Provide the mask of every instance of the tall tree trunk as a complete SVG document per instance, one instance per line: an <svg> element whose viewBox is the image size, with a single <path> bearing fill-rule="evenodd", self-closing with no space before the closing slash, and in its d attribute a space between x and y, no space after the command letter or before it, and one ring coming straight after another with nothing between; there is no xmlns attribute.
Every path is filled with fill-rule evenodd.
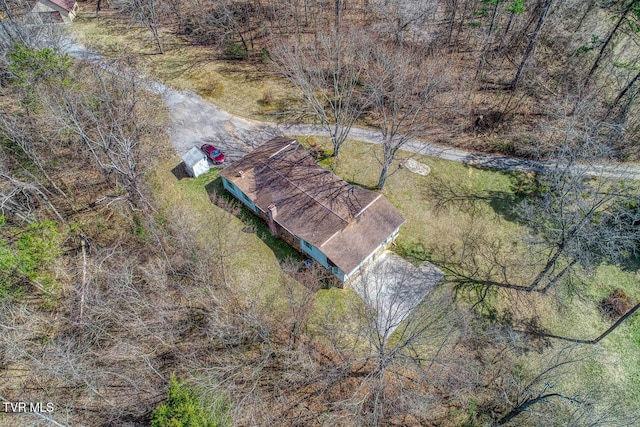
<svg viewBox="0 0 640 427"><path fill-rule="evenodd" d="M454 30L457 8L457 0L451 0L451 17L448 25L447 32L446 42L449 46L450 45L453 33L453 28Z"/></svg>
<svg viewBox="0 0 640 427"><path fill-rule="evenodd" d="M466 16L468 7L468 0L464 0L464 6L459 18L460 19L458 27L456 31L456 35L454 41L454 45L458 46L459 38L461 33L463 29Z"/></svg>
<svg viewBox="0 0 640 427"><path fill-rule="evenodd" d="M582 344L596 344L606 337L616 329L627 319L635 313L640 309L640 302L633 307L604 332L596 338L592 340L584 339L579 339L561 336L553 334L541 332L533 332L534 335L557 339L570 342ZM527 333L529 332L521 331Z"/></svg>
<svg viewBox="0 0 640 427"><path fill-rule="evenodd" d="M596 4L596 0L589 0L588 4L585 10L580 19L579 19L574 31L578 31L581 27L584 22L584 21Z"/></svg>
<svg viewBox="0 0 640 427"><path fill-rule="evenodd" d="M514 408L502 418L498 420L495 424L497 426L501 426L506 424L521 413L525 411L530 407L547 399L553 397L557 397L565 399L574 402L578 400L569 397L558 393L549 393L540 395L532 399L526 401Z"/></svg>
<svg viewBox="0 0 640 427"><path fill-rule="evenodd" d="M599 52L597 57L587 75L585 81L585 87L599 66L602 58L606 49L622 24L624 20L633 7L637 0L631 0L618 20L616 24L612 30L608 35Z"/></svg>
<svg viewBox="0 0 640 427"><path fill-rule="evenodd" d="M542 280L551 270L556 264L566 245L566 241L563 241L557 248L555 253L553 255L547 262L545 266L538 274L531 284L527 288L528 291L534 291L540 284Z"/></svg>
<svg viewBox="0 0 640 427"><path fill-rule="evenodd" d="M505 44L507 35L511 28L512 23L515 16L515 12L510 12L510 13L508 21L504 31L502 34L500 43L497 49L498 51L502 51L503 48Z"/></svg>
<svg viewBox="0 0 640 427"><path fill-rule="evenodd" d="M511 82L510 87L513 91L516 89L520 81L525 66L534 50L542 28L546 20L547 15L550 8L554 0L545 0L535 31L530 40L521 62L516 73L515 79Z"/></svg>
<svg viewBox="0 0 640 427"><path fill-rule="evenodd" d="M482 73L485 61L486 54L495 23L495 20L499 6L500 2L499 0L495 0L495 4L494 6L490 24L484 43L479 62L474 79L474 83L482 78Z"/></svg>
<svg viewBox="0 0 640 427"><path fill-rule="evenodd" d="M551 278L547 284L540 292L544 294L545 293L549 291L553 286L555 286L558 281L568 273L577 262L579 260L575 259L574 259L566 266L556 275L552 278Z"/></svg>
<svg viewBox="0 0 640 427"><path fill-rule="evenodd" d="M611 105L607 111L603 120L607 119L622 99L632 87L640 78L640 70L634 78L630 81L628 83L618 95L614 102Z"/></svg>
<svg viewBox="0 0 640 427"><path fill-rule="evenodd" d="M383 189L389 174L389 165L385 162L383 162L381 172L379 176L379 180L377 185L376 188L377 190L381 190Z"/></svg>

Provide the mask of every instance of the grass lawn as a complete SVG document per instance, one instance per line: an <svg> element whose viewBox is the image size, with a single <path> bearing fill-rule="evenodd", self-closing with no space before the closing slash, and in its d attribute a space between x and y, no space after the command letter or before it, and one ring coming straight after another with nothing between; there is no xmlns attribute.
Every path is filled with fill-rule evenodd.
<svg viewBox="0 0 640 427"><path fill-rule="evenodd" d="M229 280L233 283L241 283L250 287L249 291L257 294L273 292L278 287L281 270L273 251L253 233L247 233L243 221L212 203L206 187L217 178L217 170L213 169L209 173L196 178L178 178L174 172L179 169L179 159L175 157L162 162L148 174L147 179L152 189L154 198L159 209L158 215L160 219L164 217L171 217L173 224L180 224L183 232L191 238L199 240L202 248L211 248L211 253L200 253L190 255L199 257L214 256L222 250L230 267L228 270ZM253 277L260 280L248 280Z"/></svg>
<svg viewBox="0 0 640 427"><path fill-rule="evenodd" d="M221 232L234 250L231 261L231 280L235 283L242 284L244 292L259 300L262 307L277 319L284 319L288 313L291 295L284 289L279 261L290 258L300 261L303 257L283 241L270 235L267 225L241 205L226 206L226 210L212 202L212 195L216 195L232 205L236 201L224 191L216 169L197 178L184 177L179 158L173 157L163 161L147 175L147 181L152 189L154 198L159 206L158 219L162 223L165 217L179 218L179 222L196 239L202 239L205 247L207 242L215 242ZM312 298L314 308L309 317L309 332L313 334L327 326L326 321L334 325L344 325L350 315L349 308L361 302L353 291L333 288L318 291ZM291 278L286 281L300 300L310 297L309 290ZM208 256L204 252L194 256Z"/></svg>
<svg viewBox="0 0 640 427"><path fill-rule="evenodd" d="M267 71L267 67L238 61L225 61L217 59L213 50L205 46L191 46L186 39L164 31L161 32L161 39L165 50L165 54L159 54L157 46L146 28L133 24L106 12L96 17L93 11L82 11L71 28L81 43L108 57L123 59L123 51L127 54L126 59L134 62L141 72L176 89L193 91L223 109L236 115L262 120L274 120L274 115L282 109L284 102L292 102L289 95L292 90L285 80Z"/></svg>
<svg viewBox="0 0 640 427"><path fill-rule="evenodd" d="M393 250L415 262L433 259L443 242L459 248L470 221L476 229L500 239L504 239L512 257L523 256L526 248L517 242L518 235L527 231L511 219L507 207L516 201L515 191L518 184L517 175L507 172L477 169L463 164L424 156L412 156L417 160L429 166L432 172L427 176L416 175L404 168L398 170L388 180L383 193L407 219ZM516 316L539 316L540 325L552 334L580 339L594 339L615 321L602 317L598 305L615 289L620 288L638 300L640 299L640 272L631 268L626 271L617 266L603 265L592 275L584 278L585 284L575 294L560 294L558 299L548 296L507 293L492 301L499 310L509 310ZM579 375L563 387L578 390L585 385L594 386L606 384L618 393L620 398L640 413L640 317L634 316L596 346L583 345L589 355ZM320 162L326 167L333 167L336 173L349 182L365 186L374 186L377 182L379 166L372 151L380 148L364 143L349 140L342 148L340 160L336 163L330 158ZM438 212L431 197L432 190L443 182L456 183L456 188L465 190L465 195L476 200L474 214L455 209ZM299 139L305 145L316 143L330 153L331 147L327 138L305 137Z"/></svg>

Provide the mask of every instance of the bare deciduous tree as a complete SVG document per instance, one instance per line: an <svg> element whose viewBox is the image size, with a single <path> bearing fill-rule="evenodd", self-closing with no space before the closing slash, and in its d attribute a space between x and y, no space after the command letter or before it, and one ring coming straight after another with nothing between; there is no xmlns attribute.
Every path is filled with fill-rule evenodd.
<svg viewBox="0 0 640 427"><path fill-rule="evenodd" d="M538 41L542 28L546 21L547 16L554 0L545 0L542 6L536 27L530 39L521 61L517 69L515 77L510 84L510 88L515 89L518 87L525 67L534 51Z"/></svg>
<svg viewBox="0 0 640 427"><path fill-rule="evenodd" d="M602 59L610 44L625 21L628 15L636 9L635 13L640 14L640 6L636 0L629 0L625 6L624 1L619 2L622 7L620 14L613 28L609 31L600 48L592 66L587 74L585 81L585 85L587 85L595 72L599 67Z"/></svg>
<svg viewBox="0 0 640 427"><path fill-rule="evenodd" d="M531 242L545 260L540 270L528 285L528 289L545 292L552 288L578 265L588 270L604 262L619 262L634 254L640 240L640 232L616 220L625 201L633 198L636 190L632 182L625 181L625 173L609 176L603 174L592 179L594 171L599 169L593 163L607 157L608 148L588 135L579 135L578 144L570 144L566 140L554 154L554 164L552 168L538 175L531 195L518 206L517 213L522 222L532 229L534 236ZM577 129L565 130L571 133Z"/></svg>
<svg viewBox="0 0 640 427"><path fill-rule="evenodd" d="M359 87L367 61L366 36L363 32L355 31L350 32L333 30L318 34L312 42L289 44L289 40L283 41L272 50L272 57L281 71L300 92L310 113L330 135L333 146L333 156L338 157L342 146L352 127L361 115L368 104Z"/></svg>
<svg viewBox="0 0 640 427"><path fill-rule="evenodd" d="M163 12L162 8L165 4L159 0L118 0L118 6L123 13L129 14L134 21L142 24L151 32L153 39L157 46L160 54L164 54L164 48L159 31L160 27L160 19Z"/></svg>
<svg viewBox="0 0 640 427"><path fill-rule="evenodd" d="M115 177L117 184L123 186L129 199L134 205L142 206L146 198L140 189L141 174L143 169L139 162L144 153L140 145L142 139L152 138L160 130L156 127L155 116L157 101L140 86L131 68L124 68L119 72L106 71L96 64L86 64L78 73L83 73L87 87L86 92L63 91L50 100L53 115L62 127L75 134L103 173L108 177Z"/></svg>
<svg viewBox="0 0 640 427"><path fill-rule="evenodd" d="M397 45L403 45L405 41L405 37L414 27L419 30L415 32L425 31L428 27L426 24L429 20L434 18L438 8L437 2L430 0L409 1L403 0L392 1L380 0L369 1L367 6L384 22L385 32L390 32L393 36L394 40Z"/></svg>
<svg viewBox="0 0 640 427"><path fill-rule="evenodd" d="M357 316L357 322L348 340L356 340L350 354L342 355L351 374L362 378L353 395L344 405L353 407L367 425L380 425L396 415L402 403L393 399L403 394L403 388L407 391L427 378L431 370L442 362L452 331L447 325L447 320L451 314L450 296L441 289L436 289L436 284L442 277L442 273L433 266L426 264L417 269L394 254L384 254L379 261L362 273L352 286L363 300L351 309ZM412 384L409 378L417 383Z"/></svg>
<svg viewBox="0 0 640 427"><path fill-rule="evenodd" d="M377 158L381 166L377 187L382 190L388 177L392 173L391 168L399 150L413 138L421 136L430 126L430 114L435 113L429 108L445 79L444 69L446 65L437 54L432 54L413 48L393 46L379 42L372 46L370 63L365 72L364 81L365 88L371 100L371 108L370 117L382 134L382 156Z"/></svg>

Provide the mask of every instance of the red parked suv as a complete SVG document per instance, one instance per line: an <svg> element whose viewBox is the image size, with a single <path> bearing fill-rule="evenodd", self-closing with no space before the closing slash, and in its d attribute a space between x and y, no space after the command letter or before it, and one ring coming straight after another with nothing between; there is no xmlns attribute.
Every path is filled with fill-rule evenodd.
<svg viewBox="0 0 640 427"><path fill-rule="evenodd" d="M225 158L224 154L218 149L212 145L208 144L202 144L201 149L206 155L209 160L216 164L220 164L224 162Z"/></svg>

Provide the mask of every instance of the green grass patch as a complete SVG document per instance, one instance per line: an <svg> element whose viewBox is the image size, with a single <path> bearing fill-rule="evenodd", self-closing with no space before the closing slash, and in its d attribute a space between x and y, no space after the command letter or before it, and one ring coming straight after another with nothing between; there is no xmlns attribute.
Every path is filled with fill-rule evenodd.
<svg viewBox="0 0 640 427"><path fill-rule="evenodd" d="M444 240L455 241L458 237L454 232L470 219L468 214L455 209L447 210L445 215L435 211L435 202L430 196L434 187L446 183L452 183L476 205L477 212L474 218L478 227L483 227L495 236L507 238L519 230L520 226L510 221L506 214L508 206L515 198L513 190L514 176L508 173L479 169L459 163L405 152L400 152L382 193L408 220L402 227L394 251L416 261L429 260L434 248L431 242L440 242ZM380 165L375 156L381 156L381 147L357 141L348 140L343 147L339 159L327 158L320 161L321 165L329 169L333 169L338 176L353 184L371 188L377 184L380 170ZM410 157L430 167L431 173L426 176L417 175L404 168L399 168L400 163ZM316 144L328 153L332 151L328 138L310 137L299 137L300 142L307 147Z"/></svg>
<svg viewBox="0 0 640 427"><path fill-rule="evenodd" d="M282 273L278 260L300 257L299 253L283 241L270 235L265 223L240 205L240 215L231 213L211 201L211 194L223 197L229 202L235 202L233 198L224 194L216 168L197 178L176 178L177 157L162 162L148 174L147 180L152 189L158 208L156 217L160 217L164 225L179 222L189 235L205 242L228 241L232 250L231 278L243 291L257 298L264 309L280 322L287 316L291 302L283 285ZM309 321L311 334L326 330L327 323L338 328L353 321L350 309L353 303L362 303L353 291L334 288L318 291ZM291 278L286 278L288 285L294 288L293 292L300 297L310 291ZM201 253L194 256L214 256L213 253ZM247 227L255 227L254 232L247 232ZM263 231L266 236L260 236Z"/></svg>
<svg viewBox="0 0 640 427"><path fill-rule="evenodd" d="M0 299L10 299L23 297L29 287L37 294L42 295L42 304L45 309L52 309L56 306L61 287L55 280L51 273L51 269L62 253L61 245L62 243L61 234L56 223L49 221L33 222L22 228L5 225L5 217L0 216L0 272Z"/></svg>
<svg viewBox="0 0 640 427"><path fill-rule="evenodd" d="M165 54L158 54L158 50L148 30L142 26L133 24L113 14L101 14L96 17L93 12L82 12L74 22L72 29L82 43L88 47L110 58L124 57L134 61L141 71L150 77L179 90L188 90L196 93L227 111L236 115L262 120L272 120L285 109L287 103L293 102L290 95L293 89L284 79L268 71L263 67L241 61L228 61L216 59L218 54L211 48L204 46L192 46L187 39L173 34L163 29L160 33L165 50Z"/></svg>
<svg viewBox="0 0 640 427"><path fill-rule="evenodd" d="M268 290L277 286L281 272L273 252L255 234L243 232L245 225L238 218L212 203L206 188L213 181L217 178L218 171L214 169L208 173L197 178L185 178L179 179L171 172L173 164L180 162L176 157L160 164L148 174L148 180L159 208L159 214L167 218L172 218L172 224L179 224L182 228L181 232L200 242L200 247L211 249L209 251L192 255L198 257L208 257L223 256L230 267L228 272L233 283L242 283L256 291Z"/></svg>
<svg viewBox="0 0 640 427"><path fill-rule="evenodd" d="M210 198L218 198L223 206L244 223L243 231L246 233L253 233L271 249L278 260L283 261L291 259L296 260L300 260L305 259L303 255L281 239L272 235L267 224L252 211L226 191L223 186L221 179L215 179L206 184L206 190Z"/></svg>
<svg viewBox="0 0 640 427"><path fill-rule="evenodd" d="M505 253L515 258L523 256L528 249L518 239L528 231L513 219L508 210L519 200L517 191L524 176L507 172L481 169L459 163L401 152L400 157L410 157L431 167L430 175L420 176L402 168L389 177L383 193L407 219L393 250L413 262L432 261L440 255L436 251L444 244L459 248L470 223L483 234L503 241ZM583 278L585 283L573 292L561 294L559 304L552 295L501 293L492 294L487 301L492 305L495 316L508 315L523 318L537 316L541 327L554 334L579 339L593 339L606 330L615 320L603 318L598 305L615 289L620 288L640 301L640 272L603 264L593 275ZM559 386L569 390L584 390L586 386L605 387L620 395L623 402L640 413L640 317L634 316L595 348L587 345L583 348L589 355L580 368L580 376L567 376ZM323 166L334 169L339 176L352 183L364 186L376 185L380 166L375 157L381 147L355 141L348 141L342 148L340 159L325 158L319 161ZM445 183L451 184L456 191L473 201L473 214L459 207L438 211L433 195L435 189ZM348 316L343 303L335 300L335 290L317 294L318 313L343 313ZM331 148L328 138L300 137L300 141L307 146L316 144L330 154ZM530 368L534 369L539 362L531 351ZM487 247L484 252L491 252L493 248ZM526 278L526 270L521 273Z"/></svg>

